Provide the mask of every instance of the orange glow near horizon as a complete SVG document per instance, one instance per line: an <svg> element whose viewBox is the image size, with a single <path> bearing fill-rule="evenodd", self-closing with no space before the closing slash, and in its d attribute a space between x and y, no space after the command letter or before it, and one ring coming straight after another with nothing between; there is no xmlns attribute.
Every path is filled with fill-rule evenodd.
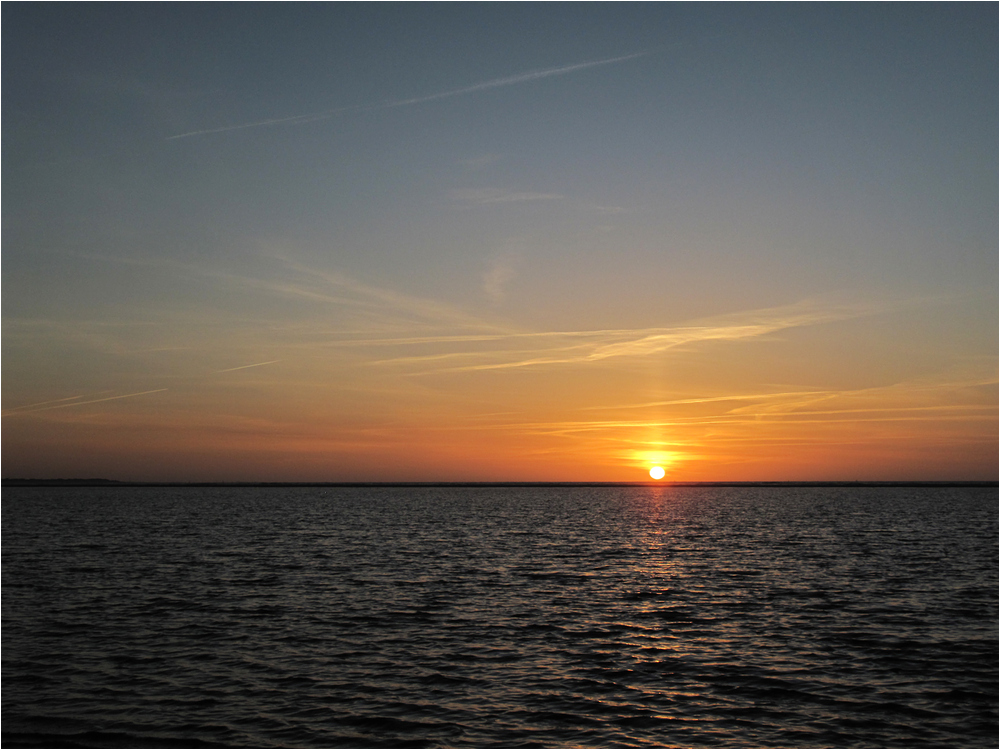
<svg viewBox="0 0 1000 750"><path fill-rule="evenodd" d="M502 372L401 378L376 366L358 367L358 378L331 385L310 369L293 370L287 362L171 384L165 390L112 400L107 395L28 408L5 410L3 446L6 476L235 481L635 481L636 471L660 465L673 481L724 481L989 479L996 468L996 385L971 379L895 384L880 388L821 390L815 387L773 390L701 385L671 394L640 392L630 404L618 395L639 389L612 369L556 368ZM48 401L41 393L28 404Z"/></svg>

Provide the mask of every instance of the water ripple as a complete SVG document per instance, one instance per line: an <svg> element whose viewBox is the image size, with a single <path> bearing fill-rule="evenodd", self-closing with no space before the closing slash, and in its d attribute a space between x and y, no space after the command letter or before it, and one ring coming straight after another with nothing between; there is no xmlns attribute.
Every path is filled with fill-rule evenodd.
<svg viewBox="0 0 1000 750"><path fill-rule="evenodd" d="M7 747L516 747L567 746L994 747L997 737L997 490L990 488L25 488L6 489L3 511L3 745Z"/></svg>

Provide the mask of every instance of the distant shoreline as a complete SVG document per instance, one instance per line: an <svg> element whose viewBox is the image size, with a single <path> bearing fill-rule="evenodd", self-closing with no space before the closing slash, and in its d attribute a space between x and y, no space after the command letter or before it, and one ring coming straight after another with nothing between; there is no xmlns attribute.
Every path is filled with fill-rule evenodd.
<svg viewBox="0 0 1000 750"><path fill-rule="evenodd" d="M913 481L738 481L672 482L668 481L650 482L587 482L481 481L437 481L417 482L405 481L369 482L168 482L123 481L97 478L75 479L35 479L7 478L0 481L1 487L106 487L110 488L161 487L220 487L268 488L272 487L393 488L446 487L450 488L533 487L788 487L999 487L1000 483L996 480Z"/></svg>

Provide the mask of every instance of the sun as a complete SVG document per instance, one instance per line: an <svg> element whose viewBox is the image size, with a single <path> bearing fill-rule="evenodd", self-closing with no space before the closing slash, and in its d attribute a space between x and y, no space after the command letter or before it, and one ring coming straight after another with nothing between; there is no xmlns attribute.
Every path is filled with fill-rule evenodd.
<svg viewBox="0 0 1000 750"><path fill-rule="evenodd" d="M662 479L665 475L665 471L662 467L658 466L653 466L649 471L650 476L654 479L658 480Z"/></svg>

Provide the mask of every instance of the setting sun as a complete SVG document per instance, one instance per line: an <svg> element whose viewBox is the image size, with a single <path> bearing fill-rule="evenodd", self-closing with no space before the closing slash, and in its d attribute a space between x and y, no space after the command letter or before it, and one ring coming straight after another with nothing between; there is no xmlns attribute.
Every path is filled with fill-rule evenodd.
<svg viewBox="0 0 1000 750"><path fill-rule="evenodd" d="M665 470L659 466L655 466L650 469L649 473L652 478L658 480L662 479L665 475Z"/></svg>

